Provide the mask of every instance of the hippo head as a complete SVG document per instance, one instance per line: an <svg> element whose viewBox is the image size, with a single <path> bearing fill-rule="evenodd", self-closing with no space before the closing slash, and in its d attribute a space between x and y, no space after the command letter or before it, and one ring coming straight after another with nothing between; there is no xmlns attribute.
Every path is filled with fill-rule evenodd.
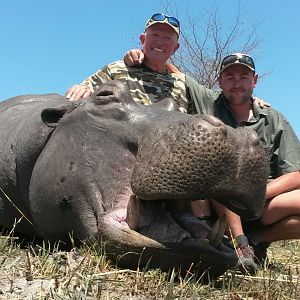
<svg viewBox="0 0 300 300"><path fill-rule="evenodd" d="M254 132L243 129L232 129L214 117L202 115L189 115L176 111L176 106L172 100L166 99L157 104L146 106L135 103L125 85L117 81L112 81L105 84L89 98L75 104L71 103L64 107L47 109L42 112L42 118L45 124L55 128L46 145L35 164L30 184L31 209L34 222L42 236L50 240L68 240L71 233L76 240L99 239L107 241L107 248L112 247L114 253L136 252L135 259L130 255L122 255L127 264L136 265L142 261L148 264L150 258L154 266L167 267L179 264L188 268L191 263L200 263L203 269L217 263L222 266L235 264L236 258L235 253L219 243L217 248L198 238L180 226L166 208L174 200L188 203L194 199L214 198L242 216L253 218L259 215L263 207L268 170L263 148Z"/></svg>

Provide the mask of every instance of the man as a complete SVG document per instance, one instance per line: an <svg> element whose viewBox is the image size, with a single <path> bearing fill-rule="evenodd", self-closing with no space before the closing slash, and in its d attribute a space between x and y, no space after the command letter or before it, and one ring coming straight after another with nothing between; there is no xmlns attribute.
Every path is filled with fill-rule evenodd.
<svg viewBox="0 0 300 300"><path fill-rule="evenodd" d="M225 123L233 127L244 126L256 131L270 158L270 181L267 186L266 196L267 204L260 221L244 222L244 228L255 251L256 260L261 262L266 256L266 250L270 242L287 239L300 238L300 149L299 142L293 130L283 115L267 106L259 107L253 104L253 98L252 94L257 82L258 76L255 71L255 64L251 57L242 53L237 53L225 57L222 62L218 80L220 86L223 91L214 102L213 95L208 96L207 89L188 76L185 78L189 97L194 100L196 112L215 115ZM219 204L213 202L219 216L225 214L229 223L230 233L234 238L241 264L250 269L256 268L253 250L249 244L248 239L245 235L240 217ZM129 52L125 57L127 63L139 63L143 58L143 53L133 49L133 52ZM193 201L193 211L198 215L204 210L200 207L201 201Z"/></svg>
<svg viewBox="0 0 300 300"><path fill-rule="evenodd" d="M267 185L266 196L267 203L261 218L253 222L245 222L244 232L240 217L219 204L214 203L220 215L226 214L229 226L239 248L239 254L249 260L245 263L252 265L250 261L254 255L252 249L248 244L247 235L258 259L266 259L266 249L271 242L289 239L300 239L300 147L298 139L288 122L282 114L269 107L261 108L253 105L252 92L256 85L258 77L255 71L255 65L253 59L245 54L237 53L225 57L222 62L219 74L219 85L223 92L214 103L208 102L202 97L202 92L198 84L190 78L187 78L187 85L191 94L193 94L193 99L197 99L196 107L200 113L212 114L219 118L225 123L233 127L243 126L256 131L270 158L270 180Z"/></svg>
<svg viewBox="0 0 300 300"><path fill-rule="evenodd" d="M176 51L179 47L178 39L180 32L180 26L179 22L176 18L162 14L156 13L146 22L145 31L140 35L140 39L145 57L143 63L134 67L127 67L123 61L117 61L108 65L86 79L80 84L70 88L66 95L71 101L89 96L98 87L108 80L118 79L126 83L135 101L140 102L147 105L161 100L167 97L172 97L176 102L182 112L187 112L189 108L186 93L186 89L184 80L169 73L166 66L168 60Z"/></svg>
<svg viewBox="0 0 300 300"><path fill-rule="evenodd" d="M147 21L144 32L140 36L140 40L143 47L143 60L137 66L129 67L122 61L117 61L108 65L86 79L81 83L72 87L67 91L66 95L71 101L90 96L94 91L106 81L116 79L120 80L126 83L135 101L147 105L169 97L173 98L181 111L185 113L195 113L193 103L187 93L185 80L185 76L178 76L169 71L167 64L168 59L172 56L179 47L178 39L180 34L180 26L179 21L175 18L164 14L156 13ZM203 223L192 214L190 207L182 207L179 202L175 207L170 207L173 217L187 230L195 237L206 237L210 230L210 227ZM215 93L211 90L207 90L207 100L216 97Z"/></svg>

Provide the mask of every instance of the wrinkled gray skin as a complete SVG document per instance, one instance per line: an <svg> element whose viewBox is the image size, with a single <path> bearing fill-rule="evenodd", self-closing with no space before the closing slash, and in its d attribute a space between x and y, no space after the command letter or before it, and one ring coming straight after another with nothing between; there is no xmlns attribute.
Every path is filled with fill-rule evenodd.
<svg viewBox="0 0 300 300"><path fill-rule="evenodd" d="M70 233L75 240L106 240L106 251L117 256L133 250L136 254L125 254L119 263L131 267L146 265L166 269L179 265L185 271L193 263L200 273L210 268L212 274L219 275L236 263L236 254L222 243L216 248L201 239L191 238L191 234L179 226L165 209L163 199L179 199L186 200L213 197L241 215L251 218L258 216L263 208L267 171L263 150L255 134L243 129L233 130L215 118L207 116L192 116L174 111L174 103L168 99L150 106L142 106L135 103L124 85L119 82L111 81L100 88L92 97L77 103L68 102L64 97L56 94L19 96L0 103L0 188L0 224L11 229L15 220L20 218L20 210L25 216L15 229L20 232L41 237L51 241L61 240L68 243ZM132 197L132 188L136 195Z"/></svg>

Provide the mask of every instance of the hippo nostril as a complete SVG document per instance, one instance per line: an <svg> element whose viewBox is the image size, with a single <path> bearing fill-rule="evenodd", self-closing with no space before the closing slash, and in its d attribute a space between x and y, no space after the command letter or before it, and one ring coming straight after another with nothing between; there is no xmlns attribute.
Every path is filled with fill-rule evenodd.
<svg viewBox="0 0 300 300"><path fill-rule="evenodd" d="M222 127L221 125L220 128L219 126L220 132L223 136L226 136L228 134L228 130L227 129L225 125L224 127L224 123Z"/></svg>
<svg viewBox="0 0 300 300"><path fill-rule="evenodd" d="M70 171L74 171L73 170L75 166L75 162L74 161L70 161L69 168Z"/></svg>
<svg viewBox="0 0 300 300"><path fill-rule="evenodd" d="M97 92L97 96L108 96L113 95L113 91L111 90L104 90L100 91L98 94Z"/></svg>

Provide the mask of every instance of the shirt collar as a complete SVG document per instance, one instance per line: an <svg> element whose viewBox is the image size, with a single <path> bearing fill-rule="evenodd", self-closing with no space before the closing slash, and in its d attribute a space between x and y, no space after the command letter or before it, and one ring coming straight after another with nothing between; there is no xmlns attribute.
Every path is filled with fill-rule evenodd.
<svg viewBox="0 0 300 300"><path fill-rule="evenodd" d="M266 116L268 114L268 110L271 108L267 107L262 108L254 104L252 106L253 113L253 117L248 121L251 123L259 121L261 117L259 116ZM252 101L254 101L253 99L252 97Z"/></svg>
<svg viewBox="0 0 300 300"><path fill-rule="evenodd" d="M259 121L260 119L260 115L265 116L267 115L270 108L271 107L266 107L262 108L254 104L252 105L253 115L249 121L245 122L246 123L255 123ZM228 106L226 98L223 92L222 95L223 105L224 105L226 109L232 117L234 120L234 118L229 106ZM254 101L253 97L252 99L251 97L252 102Z"/></svg>

